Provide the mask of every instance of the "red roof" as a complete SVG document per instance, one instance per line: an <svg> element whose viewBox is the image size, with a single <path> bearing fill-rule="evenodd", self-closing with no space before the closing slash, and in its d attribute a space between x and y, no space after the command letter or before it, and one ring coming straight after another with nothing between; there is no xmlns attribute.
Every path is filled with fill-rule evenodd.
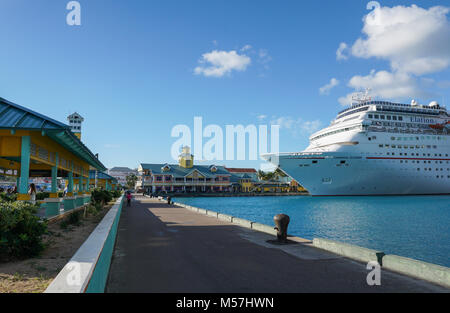
<svg viewBox="0 0 450 313"><path fill-rule="evenodd" d="M228 171L234 173L256 173L258 172L254 169L250 168L224 168Z"/></svg>

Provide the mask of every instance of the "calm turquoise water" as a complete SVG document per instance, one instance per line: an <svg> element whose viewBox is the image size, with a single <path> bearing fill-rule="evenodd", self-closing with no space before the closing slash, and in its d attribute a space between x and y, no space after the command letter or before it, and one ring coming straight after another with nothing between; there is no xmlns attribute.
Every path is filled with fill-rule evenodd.
<svg viewBox="0 0 450 313"><path fill-rule="evenodd" d="M301 197L294 197L213 198L177 198L173 200L197 207L211 210L265 224L273 225L273 218L276 214L283 213L289 215L291 219L289 230L290 234L309 239L316 237L332 239L369 248L381 250L388 254L395 254L450 267L450 196L373 197Z"/></svg>

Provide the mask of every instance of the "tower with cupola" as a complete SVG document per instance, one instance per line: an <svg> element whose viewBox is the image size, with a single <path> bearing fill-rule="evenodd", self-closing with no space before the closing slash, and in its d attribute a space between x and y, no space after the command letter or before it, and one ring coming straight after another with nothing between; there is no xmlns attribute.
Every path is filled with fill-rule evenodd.
<svg viewBox="0 0 450 313"><path fill-rule="evenodd" d="M191 154L189 146L185 146L182 148L182 152L179 156L179 166L183 167L184 168L193 168L194 164L194 155Z"/></svg>
<svg viewBox="0 0 450 313"><path fill-rule="evenodd" d="M81 115L76 112L67 117L68 122L69 120L69 125L72 132L80 139L81 139L81 136L82 124L84 120L84 119Z"/></svg>

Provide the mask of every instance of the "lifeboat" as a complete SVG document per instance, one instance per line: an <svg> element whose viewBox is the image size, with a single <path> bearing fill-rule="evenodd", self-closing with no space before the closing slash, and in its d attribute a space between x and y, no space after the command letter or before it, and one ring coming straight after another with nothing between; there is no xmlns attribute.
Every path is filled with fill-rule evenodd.
<svg viewBox="0 0 450 313"><path fill-rule="evenodd" d="M430 124L429 127L433 129L441 130L445 128L446 126L447 128L449 124L450 126L450 121L448 121L442 124Z"/></svg>

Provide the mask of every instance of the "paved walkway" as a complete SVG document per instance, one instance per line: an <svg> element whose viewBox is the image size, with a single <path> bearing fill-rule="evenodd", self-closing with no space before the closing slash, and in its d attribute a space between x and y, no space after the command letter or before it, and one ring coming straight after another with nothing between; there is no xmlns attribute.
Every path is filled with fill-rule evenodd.
<svg viewBox="0 0 450 313"><path fill-rule="evenodd" d="M250 230L178 207L172 206L137 195L130 208L124 205L106 291L111 292L127 292L210 293L262 293L333 292L435 292L446 291L444 288L386 271L382 271L381 286L369 287L366 282L366 277L369 272L364 265L303 244L284 246L274 246L267 243L266 239L274 239L269 235Z"/></svg>

